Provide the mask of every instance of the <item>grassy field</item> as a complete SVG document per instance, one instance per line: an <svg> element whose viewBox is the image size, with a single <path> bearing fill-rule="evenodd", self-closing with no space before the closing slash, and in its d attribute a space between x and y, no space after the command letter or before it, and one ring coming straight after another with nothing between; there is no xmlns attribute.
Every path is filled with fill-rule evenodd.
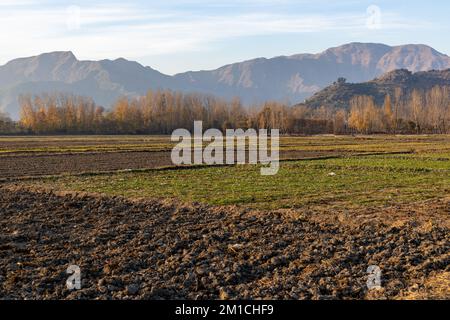
<svg viewBox="0 0 450 320"><path fill-rule="evenodd" d="M274 176L264 177L259 174L259 167L248 165L220 167L187 168L172 170L146 170L108 174L90 174L82 176L68 176L36 180L31 184L61 190L66 190L96 192L131 197L168 198L191 202L198 202L215 205L238 205L262 209L293 208L312 205L358 207L363 206L400 204L435 198L444 197L450 193L450 140L449 136L415 137L330 137L285 138L282 141L282 147L301 151L308 150L334 152L342 152L342 156L329 159L314 159L282 162L279 173ZM381 155L362 155L366 152L377 152L388 153Z"/></svg>

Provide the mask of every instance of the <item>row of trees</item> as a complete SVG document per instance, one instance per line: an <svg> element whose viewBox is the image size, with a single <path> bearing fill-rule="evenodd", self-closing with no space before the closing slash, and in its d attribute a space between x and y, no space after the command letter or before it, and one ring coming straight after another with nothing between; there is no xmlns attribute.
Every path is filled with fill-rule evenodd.
<svg viewBox="0 0 450 320"><path fill-rule="evenodd" d="M177 128L191 128L195 120L202 120L205 127L226 129L227 128L246 127L247 114L239 100L235 99L230 102L209 95L193 94L186 94L165 90L149 91L146 96L137 98L119 98L110 110L106 111L103 107L97 106L91 99L65 94L45 95L33 97L29 95L20 97L21 112L20 125L31 133L101 133L124 134L169 134Z"/></svg>
<svg viewBox="0 0 450 320"><path fill-rule="evenodd" d="M357 96L352 99L350 103L350 112L348 120L349 127L354 129L359 132L368 133L380 132L387 133L448 133L450 129L450 88L437 86L428 91L414 90L410 94L405 97L399 88L395 90L393 97L386 95L383 105L378 107L371 96Z"/></svg>
<svg viewBox="0 0 450 320"><path fill-rule="evenodd" d="M450 133L450 91L448 87L436 87L428 91L415 90L410 94L405 94L398 88L391 97L387 94L383 105L377 106L371 96L356 96L350 102L349 108L309 108L305 105L289 106L276 102L268 102L245 109L238 98L229 101L208 95L198 94L186 94L167 90L149 91L146 96L137 98L120 98L108 112L88 98L62 94L33 96L27 95L20 98L21 111L20 128L28 133L49 134L167 134L178 128L185 128L191 130L195 120L202 120L205 128L218 128L223 130L231 128L278 128L283 134L308 134L331 133L339 134L356 133Z"/></svg>

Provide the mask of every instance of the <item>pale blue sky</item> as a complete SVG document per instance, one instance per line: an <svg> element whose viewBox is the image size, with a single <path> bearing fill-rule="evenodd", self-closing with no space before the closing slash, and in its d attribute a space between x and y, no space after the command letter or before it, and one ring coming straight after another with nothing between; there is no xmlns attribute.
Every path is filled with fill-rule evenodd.
<svg viewBox="0 0 450 320"><path fill-rule="evenodd" d="M269 57L302 53L316 53L330 47L350 42L375 42L393 45L412 43L421 43L429 45L446 54L450 54L450 2L446 0L427 1L409 0L381 0L377 1L353 0L233 0L204 1L200 0L130 1L105 1L4 0L0 0L0 42L2 46L0 53L0 65L13 58L34 55L44 52L60 50L72 50L79 59L125 58L137 61L169 74L190 70L213 69L225 64L257 57Z"/></svg>

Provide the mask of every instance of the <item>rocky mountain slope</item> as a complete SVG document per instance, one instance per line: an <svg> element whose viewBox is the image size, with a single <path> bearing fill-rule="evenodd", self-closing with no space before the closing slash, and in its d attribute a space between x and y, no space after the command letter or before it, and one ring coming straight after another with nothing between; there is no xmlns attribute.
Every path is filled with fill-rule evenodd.
<svg viewBox="0 0 450 320"><path fill-rule="evenodd" d="M350 100L357 95L368 95L374 97L376 103L381 105L387 93L394 97L395 88L401 88L403 93L407 94L411 92L415 89L427 90L437 85L442 86L450 86L450 69L440 71L434 70L426 72L421 72L413 73L405 69L401 69L389 72L382 76L368 82L358 83L350 83L342 81L337 81L326 88L318 92L304 103L307 107L317 108L321 106L343 108L348 108L350 104Z"/></svg>

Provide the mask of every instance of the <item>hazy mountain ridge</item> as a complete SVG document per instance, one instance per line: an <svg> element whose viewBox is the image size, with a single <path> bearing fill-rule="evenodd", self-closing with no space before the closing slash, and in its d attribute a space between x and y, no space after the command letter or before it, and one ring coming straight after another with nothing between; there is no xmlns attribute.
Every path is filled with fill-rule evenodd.
<svg viewBox="0 0 450 320"><path fill-rule="evenodd" d="M402 69L389 72L380 77L370 81L362 83L352 83L336 82L315 94L309 99L305 101L304 105L313 108L318 108L322 106L349 109L350 101L354 96L361 95L366 95L374 97L375 102L380 106L383 102L385 97L388 93L393 97L396 88L401 88L403 94L407 95L415 89L428 90L435 86L450 86L450 69L440 71L436 70L413 73L405 69Z"/></svg>
<svg viewBox="0 0 450 320"><path fill-rule="evenodd" d="M215 70L203 71L192 71L170 76L161 73L149 67L145 67L138 63L123 59L94 61L80 61L70 52L58 52L48 53L33 57L16 59L0 67L0 107L10 113L16 119L18 115L17 98L19 94L26 93L36 94L44 92L64 91L92 97L97 103L107 107L122 95L132 96L145 94L148 89L166 88L175 90L208 93L228 98L239 96L245 103L260 102L266 100L287 100L293 103L302 101L335 81L338 77L345 77L350 82L365 82L392 70L405 68L413 72L445 69L450 68L450 57L424 45L409 45L392 47L382 44L360 43L353 43L330 49L318 54L299 54L291 56L281 56L269 59L260 58L224 66Z"/></svg>

